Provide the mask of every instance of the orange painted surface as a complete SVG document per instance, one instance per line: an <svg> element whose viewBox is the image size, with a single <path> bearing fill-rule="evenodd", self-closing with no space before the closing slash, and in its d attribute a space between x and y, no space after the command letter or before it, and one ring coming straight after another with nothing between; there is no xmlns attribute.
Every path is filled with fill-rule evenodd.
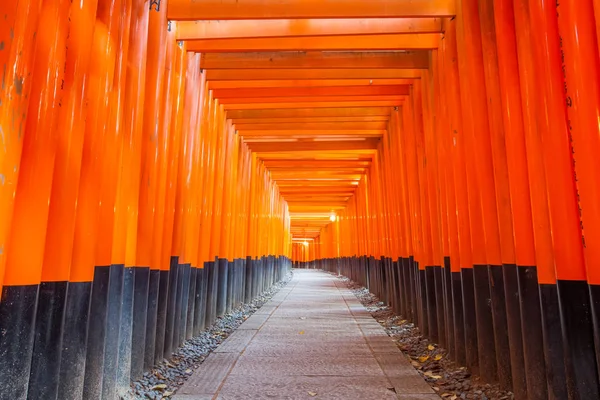
<svg viewBox="0 0 600 400"><path fill-rule="evenodd" d="M85 82L89 77L88 71L92 50L90 44L92 40L98 0L92 0L70 4L70 28L73 33L68 36L66 43L67 45L62 105L58 114L57 129L60 134L57 145L54 173L50 198L48 225L53 233L46 235L42 277L42 281L69 281L70 274L77 202L85 128L85 117L86 107L81 107L86 89Z"/></svg>
<svg viewBox="0 0 600 400"><path fill-rule="evenodd" d="M259 20L248 19L237 21L228 20L222 21L183 21L178 24L177 40L265 37L314 36L323 36L355 34L420 33L441 32L441 21L437 18L387 18L347 19L339 18L337 19L293 19ZM260 24L260 31L254 28Z"/></svg>
<svg viewBox="0 0 600 400"><path fill-rule="evenodd" d="M4 280L7 257L8 240L11 232L15 194L17 188L23 143L23 138L28 111L29 97L32 85L31 73L34 66L37 24L41 9L41 0L30 2L19 2L14 15L14 29L14 37L11 42L5 42L5 64L1 65L3 85L0 89L0 128L2 132L0 151L0 173L1 179L0 206L0 289ZM6 27L8 33L10 39L10 22ZM13 115L21 116L15 121L11 119ZM9 11L7 3L6 15L8 20Z"/></svg>
<svg viewBox="0 0 600 400"><path fill-rule="evenodd" d="M37 284L41 281L49 210L49 203L52 187L52 180L56 154L56 148L59 137L56 127L58 118L58 105L63 95L60 85L64 75L67 33L69 25L68 19L69 3L64 0L56 0L43 3L37 29L40 36L35 49L36 63L31 76L31 97L29 101L29 110L22 133L23 147L19 172L19 179L14 199L14 209L10 236L5 250L7 254L4 285L24 285ZM25 263L28 267L22 268Z"/></svg>
<svg viewBox="0 0 600 400"><path fill-rule="evenodd" d="M570 131L578 193L580 198L580 214L588 282L595 284L600 283L600 206L600 159L597 155L600 147L600 64L596 31L597 27L593 15L594 11L592 1L584 0L575 5L561 3L557 7L563 58L568 123Z"/></svg>
<svg viewBox="0 0 600 400"><path fill-rule="evenodd" d="M311 17L324 18L406 17L447 16L455 15L455 0L415 0L400 3L393 0L374 0L370 2L365 2L361 0L347 0L342 2L328 3L324 4L318 0L287 0L274 3L268 0L214 1L194 2L190 0L171 0L168 18L172 19L193 20L205 19L209 20L246 19L313 18Z"/></svg>
<svg viewBox="0 0 600 400"><path fill-rule="evenodd" d="M554 248L556 275L557 279L572 280L586 280L583 252L582 238L573 165L573 159L568 126L565 94L559 42L557 14L556 5L534 0L530 0L529 8L532 30L532 42L541 44L533 47L533 52L539 98L539 104L546 107L537 107L537 118L547 180L547 192L550 215L550 223Z"/></svg>

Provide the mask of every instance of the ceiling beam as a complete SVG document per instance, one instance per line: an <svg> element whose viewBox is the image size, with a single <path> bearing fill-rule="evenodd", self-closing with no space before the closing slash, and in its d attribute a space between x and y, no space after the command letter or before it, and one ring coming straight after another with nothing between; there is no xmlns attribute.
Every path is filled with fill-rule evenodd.
<svg viewBox="0 0 600 400"><path fill-rule="evenodd" d="M220 20L243 19L280 19L321 18L392 18L450 17L455 15L456 9L455 0L412 0L408 1L388 0L344 0L322 2L322 0L279 0L275 2L271 0L170 0L167 9L167 19L172 20Z"/></svg>
<svg viewBox="0 0 600 400"><path fill-rule="evenodd" d="M352 101L346 98L346 101L336 100L337 101L303 102L283 102L279 103L275 102L250 103L236 104L223 104L224 110L253 110L260 109L264 110L271 109L294 109L305 108L308 106L314 108L341 108L345 107L349 108L366 107L397 107L402 103L403 99L391 100L356 100Z"/></svg>
<svg viewBox="0 0 600 400"><path fill-rule="evenodd" d="M427 69L429 65L429 50L418 50L417 51L397 52L298 52L294 51L278 52L225 53L207 53L201 58L200 67L204 69L262 69L269 68L273 69L284 68L374 68L378 69L389 68L416 69Z"/></svg>
<svg viewBox="0 0 600 400"><path fill-rule="evenodd" d="M349 117L333 117L299 117L277 118L245 118L233 119L232 122L237 126L244 126L245 129L255 129L254 126L264 124L281 126L281 124L311 124L315 123L324 124L346 124L351 123L360 124L364 124L375 127L375 126L385 128L389 119L387 116L371 116Z"/></svg>
<svg viewBox="0 0 600 400"><path fill-rule="evenodd" d="M396 34L362 35L324 36L310 36L275 38L267 38L191 40L187 41L187 50L192 52L211 53L250 52L285 51L337 51L341 50L348 51L391 50L424 50L437 48L441 37L441 33L426 33L422 34Z"/></svg>
<svg viewBox="0 0 600 400"><path fill-rule="evenodd" d="M356 130L385 130L387 126L387 121L371 122L299 122L293 123L293 127L283 127L282 124L290 123L286 121L281 123L243 124L236 124L236 130L244 134L253 134L253 131L257 131L263 133L263 131L274 131L289 130L293 129L294 131L303 130L329 130L333 131ZM264 134L270 134L270 132L264 132Z"/></svg>
<svg viewBox="0 0 600 400"><path fill-rule="evenodd" d="M404 101L406 96L401 94L402 95L374 95L356 96L352 95L348 96L306 96L274 97L252 97L244 98L240 97L236 98L229 98L219 99L219 103L227 109L226 105L238 105L262 103L328 103L337 103L339 102L342 107L344 103L353 102L371 102L386 101L393 102L393 105L397 105ZM264 109L269 107L260 107Z"/></svg>
<svg viewBox="0 0 600 400"><path fill-rule="evenodd" d="M410 85L414 83L414 79L333 79L329 80L325 79L322 80L318 79L316 80L248 80L226 81L209 81L209 88L213 90L222 89L251 88L269 88L292 87L328 87L351 86L372 86L395 85Z"/></svg>
<svg viewBox="0 0 600 400"><path fill-rule="evenodd" d="M409 95L411 88L407 85L387 85L383 86L358 86L336 87L291 87L269 88L250 88L228 89L213 89L213 97L219 99L222 104L224 99L241 98L265 98L288 97L327 96L362 96Z"/></svg>
<svg viewBox="0 0 600 400"><path fill-rule="evenodd" d="M342 150L373 150L377 148L379 141L378 137L373 139L360 140L330 141L304 141L282 142L247 143L251 150L257 153L267 153L291 151L295 152L308 151L329 151L333 150L337 151Z"/></svg>
<svg viewBox="0 0 600 400"><path fill-rule="evenodd" d="M243 118L276 118L299 117L345 117L368 116L389 116L391 112L391 107L366 107L348 108L332 106L334 107L316 109L314 108L280 109L236 110L231 110L227 112L227 117L232 119Z"/></svg>
<svg viewBox="0 0 600 400"><path fill-rule="evenodd" d="M279 138L302 137L314 138L331 137L381 137L386 133L386 129L380 129L368 130L364 129L344 130L313 130L291 129L281 129L268 131L254 130L238 131L238 134L244 137L244 141L248 143L251 142L265 141Z"/></svg>
<svg viewBox="0 0 600 400"><path fill-rule="evenodd" d="M314 68L312 69L213 69L206 70L206 79L209 81L235 80L233 81L246 80L311 80L352 79L367 79L371 80L382 79L420 79L421 75L421 69L398 69L394 68L382 69L369 68L361 69L354 69L350 68L340 69L332 69Z"/></svg>
<svg viewBox="0 0 600 400"><path fill-rule="evenodd" d="M417 19L407 18L362 18L360 19L288 19L266 20L221 20L181 21L177 23L176 40L239 38L279 37L298 36L360 35L367 34L375 34L426 33L441 32L441 18L421 18Z"/></svg>

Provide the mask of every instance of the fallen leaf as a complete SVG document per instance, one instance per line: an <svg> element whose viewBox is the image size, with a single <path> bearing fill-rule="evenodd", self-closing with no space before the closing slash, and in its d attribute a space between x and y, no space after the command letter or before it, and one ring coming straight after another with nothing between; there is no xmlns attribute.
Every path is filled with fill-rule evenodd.
<svg viewBox="0 0 600 400"><path fill-rule="evenodd" d="M411 364L415 367L421 367L420 364L416 363L418 362L412 361Z"/></svg>
<svg viewBox="0 0 600 400"><path fill-rule="evenodd" d="M443 357L443 356L439 354L435 356L434 359L436 361L438 361L442 359Z"/></svg>
<svg viewBox="0 0 600 400"><path fill-rule="evenodd" d="M418 358L419 362L423 363L427 361L429 358L429 356L422 356Z"/></svg>
<svg viewBox="0 0 600 400"><path fill-rule="evenodd" d="M441 379L442 377L443 376L435 375L431 375L431 378L437 380L437 379Z"/></svg>
<svg viewBox="0 0 600 400"><path fill-rule="evenodd" d="M191 369L187 369L185 372L185 373L190 374L192 373L192 370Z"/></svg>
<svg viewBox="0 0 600 400"><path fill-rule="evenodd" d="M163 399L164 399L174 394L175 393L171 391L167 391L163 393Z"/></svg>
<svg viewBox="0 0 600 400"><path fill-rule="evenodd" d="M165 384L158 384L154 386L150 389L153 390L163 390L167 388L167 385Z"/></svg>
<svg viewBox="0 0 600 400"><path fill-rule="evenodd" d="M441 389L438 387L434 387L436 386L432 387L435 391L439 391Z"/></svg>
<svg viewBox="0 0 600 400"><path fill-rule="evenodd" d="M302 335L306 332L303 331L300 331L299 334Z"/></svg>
<svg viewBox="0 0 600 400"><path fill-rule="evenodd" d="M424 375L430 377L432 376L432 372L430 371L428 371L424 373Z"/></svg>
<svg viewBox="0 0 600 400"><path fill-rule="evenodd" d="M407 320L402 320L398 323L403 324L407 322Z"/></svg>
<svg viewBox="0 0 600 400"><path fill-rule="evenodd" d="M431 351L435 349L435 347L434 346L430 344L429 346L428 344L428 350L430 350Z"/></svg>
<svg viewBox="0 0 600 400"><path fill-rule="evenodd" d="M314 392L309 391L308 393L311 397L315 397L317 394L318 393Z"/></svg>
<svg viewBox="0 0 600 400"><path fill-rule="evenodd" d="M441 395L443 398L452 396L452 394L450 393L444 393Z"/></svg>
<svg viewBox="0 0 600 400"><path fill-rule="evenodd" d="M454 395L449 399L451 400L455 400L458 398L456 397L458 396Z"/></svg>

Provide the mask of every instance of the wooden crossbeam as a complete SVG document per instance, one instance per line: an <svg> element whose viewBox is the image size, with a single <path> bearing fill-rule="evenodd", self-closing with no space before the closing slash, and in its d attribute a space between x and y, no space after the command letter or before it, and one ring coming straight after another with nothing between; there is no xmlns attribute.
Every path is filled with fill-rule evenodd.
<svg viewBox="0 0 600 400"><path fill-rule="evenodd" d="M177 23L176 36L177 40L273 37L306 36L351 35L402 33L426 33L441 32L441 18L421 18L417 19L405 18L362 18L360 19L288 19L266 20L226 20L214 21L210 20L194 21L181 21Z"/></svg>
<svg viewBox="0 0 600 400"><path fill-rule="evenodd" d="M427 69L429 65L429 51L423 50L415 51L371 52L300 52L292 51L270 52L232 53L208 53L203 55L200 66L204 69L264 69L295 68L299 69L314 68L370 68L381 69L388 68L411 69Z"/></svg>
<svg viewBox="0 0 600 400"><path fill-rule="evenodd" d="M320 80L343 79L367 79L371 80L382 79L420 79L421 75L421 69L403 69L389 68L385 69L371 68L358 69L348 68L315 68L305 69L289 68L283 69L210 69L205 72L207 80L211 81L234 80L232 81L247 80Z"/></svg>
<svg viewBox="0 0 600 400"><path fill-rule="evenodd" d="M325 2L321 0L280 0L276 1L268 0L170 0L167 9L167 19L172 20L216 20L247 19L275 19L324 18L392 18L450 17L456 14L455 0L412 0L408 1L390 0L351 0L329 1Z"/></svg>
<svg viewBox="0 0 600 400"><path fill-rule="evenodd" d="M389 116L392 109L391 107L341 107L331 106L333 107L315 109L306 107L293 109L266 109L244 110L229 110L227 113L228 118L234 119L239 118L273 118L302 117L306 118L321 117L345 117L368 116Z"/></svg>
<svg viewBox="0 0 600 400"><path fill-rule="evenodd" d="M219 99L222 104L225 99L246 98L265 98L288 97L333 96L388 96L409 95L409 85L385 85L383 86L357 86L335 87L291 87L269 88L249 88L227 89L217 89L213 90L214 97Z"/></svg>
<svg viewBox="0 0 600 400"><path fill-rule="evenodd" d="M342 50L349 51L390 50L418 50L435 49L440 45L441 33L419 33L417 34L390 34L368 35L320 36L310 36L274 38L222 39L213 39L191 40L187 41L187 50L192 52L211 53L246 52L289 51L338 51Z"/></svg>

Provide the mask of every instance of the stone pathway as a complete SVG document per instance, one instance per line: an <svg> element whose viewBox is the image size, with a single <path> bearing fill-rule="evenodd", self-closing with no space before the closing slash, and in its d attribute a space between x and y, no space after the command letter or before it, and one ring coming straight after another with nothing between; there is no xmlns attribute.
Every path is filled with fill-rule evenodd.
<svg viewBox="0 0 600 400"><path fill-rule="evenodd" d="M293 280L245 322L205 360L201 366L176 393L174 400L247 399L372 399L441 400L419 375L381 327L344 284L331 275L316 270L295 270Z"/></svg>

